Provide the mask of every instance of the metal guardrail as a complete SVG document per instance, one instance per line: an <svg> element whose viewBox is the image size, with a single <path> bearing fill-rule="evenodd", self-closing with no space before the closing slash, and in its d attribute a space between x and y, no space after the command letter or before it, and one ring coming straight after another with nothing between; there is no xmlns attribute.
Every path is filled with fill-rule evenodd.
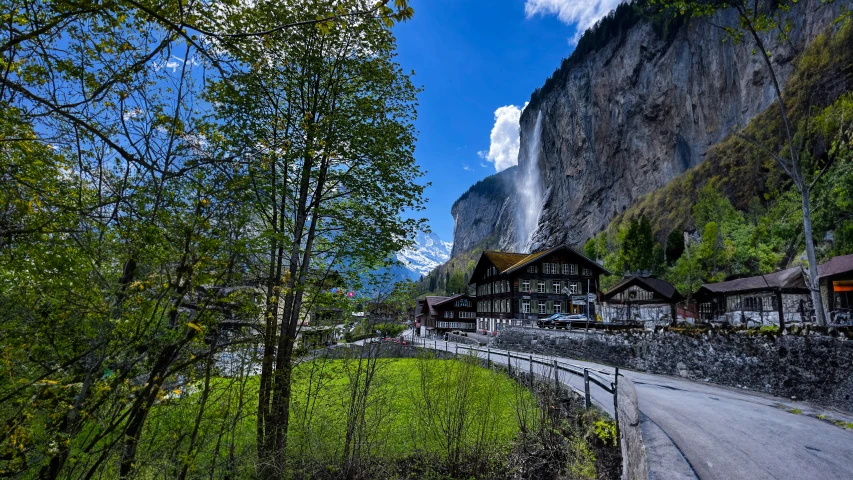
<svg viewBox="0 0 853 480"><path fill-rule="evenodd" d="M457 357L460 349L478 353L477 358L481 358L479 354L485 354L487 362L491 365L491 358L493 354L507 358L507 368L511 373L513 358L517 362L521 361L528 362L530 373L533 374L533 365L535 364L554 369L554 378L555 384L559 384L559 372L564 372L584 379L584 392L585 404L587 408L591 407L590 383L595 384L613 397L614 415L618 426L618 404L617 391L619 372L618 366L613 373L557 360L537 355L530 354L524 355L505 350L493 350L489 348L485 349L468 345L435 340L431 341L424 339L419 341L413 337L412 345L435 350L450 352L450 346L454 347ZM613 376L613 381L602 376ZM519 364L515 363L517 369Z"/></svg>

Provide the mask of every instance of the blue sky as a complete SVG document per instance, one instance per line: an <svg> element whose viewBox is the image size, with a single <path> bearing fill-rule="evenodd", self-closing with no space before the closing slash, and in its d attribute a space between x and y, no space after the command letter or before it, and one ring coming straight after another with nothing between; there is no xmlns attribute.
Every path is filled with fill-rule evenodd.
<svg viewBox="0 0 853 480"><path fill-rule="evenodd" d="M619 0L409 0L415 11L413 19L395 27L400 63L405 70L415 70L414 83L425 88L419 98L419 115L415 126L419 132L416 157L432 186L425 191L428 201L425 214L433 231L446 241L452 241L453 221L449 210L455 199L477 181L496 172L496 163L502 169L515 161L512 149L513 140L517 143L517 120L518 110L573 49L577 31L589 25L616 5ZM497 127L494 146L490 135L496 123L495 113L500 108L502 126ZM477 153L482 152L487 157L491 150L491 160Z"/></svg>

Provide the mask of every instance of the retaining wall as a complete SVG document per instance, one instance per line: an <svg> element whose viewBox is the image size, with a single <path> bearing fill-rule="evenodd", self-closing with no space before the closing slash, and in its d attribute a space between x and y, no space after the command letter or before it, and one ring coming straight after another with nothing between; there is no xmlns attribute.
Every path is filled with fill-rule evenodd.
<svg viewBox="0 0 853 480"><path fill-rule="evenodd" d="M726 333L711 332L688 335L672 332L585 332L542 330L527 328L509 328L501 331L490 345L497 348L573 358L655 373L675 376L764 392L783 397L809 401L853 411L853 341L843 337L779 335L748 335L744 332Z"/></svg>

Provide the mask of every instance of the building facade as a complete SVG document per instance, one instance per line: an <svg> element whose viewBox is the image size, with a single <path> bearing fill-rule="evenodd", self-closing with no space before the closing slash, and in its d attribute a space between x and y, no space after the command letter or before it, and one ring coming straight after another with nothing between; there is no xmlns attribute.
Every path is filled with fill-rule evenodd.
<svg viewBox="0 0 853 480"><path fill-rule="evenodd" d="M676 305L684 300L683 296L667 281L653 277L637 276L630 276L625 278L601 296L601 317L606 322L638 321L646 323L668 324L677 318Z"/></svg>
<svg viewBox="0 0 853 480"><path fill-rule="evenodd" d="M435 328L438 333L444 333L448 331L474 331L476 328L476 320L475 299L467 294L460 294L439 302L434 305L437 315L435 323Z"/></svg>
<svg viewBox="0 0 853 480"><path fill-rule="evenodd" d="M418 301L417 314L415 321L415 325L421 336L429 336L455 330L464 331L474 331L476 327L475 299L467 294L461 294L450 297L438 296L428 296Z"/></svg>
<svg viewBox="0 0 853 480"><path fill-rule="evenodd" d="M747 326L780 325L787 323L798 323L811 320L812 305L807 282L808 278L802 267L798 266L769 274L731 280L723 282L702 285L693 295L698 305L699 321L727 323L734 325L746 324Z"/></svg>
<svg viewBox="0 0 853 480"><path fill-rule="evenodd" d="M558 313L586 314L589 308L590 315L594 316L594 303L586 301L589 293L597 295L600 275L610 275L607 270L571 247L561 246L528 254L486 251L482 253L468 283L474 287L476 294L476 329L487 331L495 331L511 325L524 326L535 325L537 320Z"/></svg>

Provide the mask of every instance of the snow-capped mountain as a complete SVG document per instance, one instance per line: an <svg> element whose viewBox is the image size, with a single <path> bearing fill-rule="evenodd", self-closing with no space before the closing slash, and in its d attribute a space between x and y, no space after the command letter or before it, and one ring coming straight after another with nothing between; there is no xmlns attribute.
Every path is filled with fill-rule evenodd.
<svg viewBox="0 0 853 480"><path fill-rule="evenodd" d="M445 262L449 259L452 248L452 242L444 242L434 233L426 234L419 232L416 238L416 246L411 249L407 249L400 251L397 255L397 259L404 264L406 270L409 274L409 278L415 280L419 279L421 275L426 275L437 266Z"/></svg>

